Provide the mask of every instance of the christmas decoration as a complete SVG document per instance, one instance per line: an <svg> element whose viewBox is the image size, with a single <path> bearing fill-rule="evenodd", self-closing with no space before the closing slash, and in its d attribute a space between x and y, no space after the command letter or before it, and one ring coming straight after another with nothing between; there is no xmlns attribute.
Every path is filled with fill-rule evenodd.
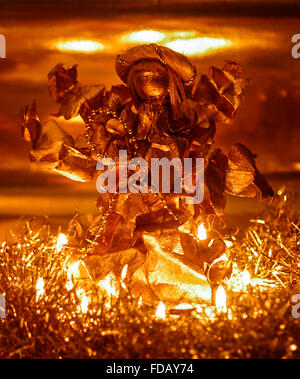
<svg viewBox="0 0 300 379"><path fill-rule="evenodd" d="M23 219L5 243L0 246L0 293L6 300L6 318L0 318L0 358L108 358L112 359L145 358L299 358L300 334L299 300L293 300L295 294L299 293L299 226L299 212L292 211L288 205L286 193L282 193L257 219L253 219L243 239L232 243L229 249L229 259L233 262L232 275L216 293L216 306L199 303L183 302L180 298L171 306L157 299L154 304L147 304L143 296L134 296L124 268L118 278L110 273L98 283L91 282L91 286L87 288L88 275L83 263L74 260L64 234L55 235L51 234L48 220ZM70 258L74 262L67 268Z"/></svg>
<svg viewBox="0 0 300 379"><path fill-rule="evenodd" d="M226 154L213 146L217 123L231 123L243 99L243 91L248 81L242 78L241 67L236 63L227 61L222 69L211 67L208 75L198 73L195 66L183 55L161 46L150 44L133 47L116 58L116 71L124 84L113 86L109 91L102 85L82 85L77 81L77 65L69 67L59 64L48 73L49 95L60 105L56 117L63 116L66 120L80 116L86 125L85 134L73 139L53 119L40 123L35 104L22 110L24 140L32 142L30 158L44 167L73 179L85 182L95 180L97 176L96 165L98 159L108 157L118 162L120 150L126 150L129 158L140 157L149 162L153 158L194 158L203 158L205 162L204 178L205 182L203 203L197 204L186 204L183 200L188 194L177 194L172 186L170 193L107 193L100 195L97 204L99 215L92 223L87 223L86 218L76 215L70 223L68 235L68 247L74 250L74 257L85 265L85 278L95 282L103 280L110 274L120 275L123 267L127 264L128 270L127 277L136 283L135 289L151 299L153 289L156 297L171 300L179 297L210 302L213 292L232 273L232 264L228 258L228 250L224 241L237 233L238 228L227 228L224 216L226 194L244 197L255 197L258 193L261 200L273 195L273 191L256 167L255 156L243 144L235 143ZM200 225L208 232L204 239L196 233ZM192 283L197 286L195 291L185 291L184 284ZM196 173L194 169L191 175L194 182Z"/></svg>

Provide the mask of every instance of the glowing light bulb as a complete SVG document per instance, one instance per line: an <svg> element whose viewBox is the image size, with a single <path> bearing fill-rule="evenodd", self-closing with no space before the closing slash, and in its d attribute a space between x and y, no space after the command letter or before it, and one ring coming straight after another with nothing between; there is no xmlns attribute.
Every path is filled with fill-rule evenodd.
<svg viewBox="0 0 300 379"><path fill-rule="evenodd" d="M138 307L140 308L141 307L143 302L142 297L143 296L140 296L138 302Z"/></svg>
<svg viewBox="0 0 300 379"><path fill-rule="evenodd" d="M160 301L160 302L156 310L156 311L155 315L157 319L161 319L165 320L166 318L166 308L164 303Z"/></svg>
<svg viewBox="0 0 300 379"><path fill-rule="evenodd" d="M208 52L229 46L233 43L230 41L222 38L204 37L197 37L195 38L181 39L177 39L169 42L164 45L170 48L173 50L183 54L192 56L193 55L200 55Z"/></svg>
<svg viewBox="0 0 300 379"><path fill-rule="evenodd" d="M65 234L64 233L60 233L57 238L56 249L57 252L60 252L62 250L63 246L67 244L68 242L68 240Z"/></svg>
<svg viewBox="0 0 300 379"><path fill-rule="evenodd" d="M251 282L251 278L250 274L248 270L244 270L241 274L241 279L243 284L244 290L246 290L248 286Z"/></svg>
<svg viewBox="0 0 300 379"><path fill-rule="evenodd" d="M198 227L197 234L198 239L201 240L206 240L207 238L207 234L204 224L200 224Z"/></svg>
<svg viewBox="0 0 300 379"><path fill-rule="evenodd" d="M123 268L121 274L121 284L122 288L126 290L127 288L124 282L124 281L126 277L128 268L128 264L126 264Z"/></svg>
<svg viewBox="0 0 300 379"><path fill-rule="evenodd" d="M216 293L216 304L217 312L220 313L225 313L227 310L227 299L226 292L223 286L221 285L220 285L217 290Z"/></svg>
<svg viewBox="0 0 300 379"><path fill-rule="evenodd" d="M45 291L44 290L44 283L45 285L43 278L41 278L43 277L39 278L36 284L36 301L38 301L43 295Z"/></svg>
<svg viewBox="0 0 300 379"><path fill-rule="evenodd" d="M188 303L182 303L180 304L175 306L174 309L185 310L189 309L193 309L193 305L192 305Z"/></svg>
<svg viewBox="0 0 300 379"><path fill-rule="evenodd" d="M123 36L122 40L126 42L147 43L155 43L160 41L165 38L165 33L153 30L139 30L141 31L132 32Z"/></svg>
<svg viewBox="0 0 300 379"><path fill-rule="evenodd" d="M101 43L97 41L89 40L67 40L65 41L60 41L56 43L55 42L55 47L60 50L65 51L69 51L87 53L91 53L104 50L105 46Z"/></svg>
<svg viewBox="0 0 300 379"><path fill-rule="evenodd" d="M78 309L80 311L83 313L87 313L88 312L89 300L88 296L85 293L83 289L79 289L76 291L77 295L81 301L81 303Z"/></svg>
<svg viewBox="0 0 300 379"><path fill-rule="evenodd" d="M108 310L111 306L113 298L117 298L119 295L119 283L115 275L111 273L104 278L105 279L100 280L97 284L101 289L104 295L107 299L105 305Z"/></svg>
<svg viewBox="0 0 300 379"><path fill-rule="evenodd" d="M128 268L128 264L126 264L123 268L121 273L121 277L122 281L124 281L126 277Z"/></svg>

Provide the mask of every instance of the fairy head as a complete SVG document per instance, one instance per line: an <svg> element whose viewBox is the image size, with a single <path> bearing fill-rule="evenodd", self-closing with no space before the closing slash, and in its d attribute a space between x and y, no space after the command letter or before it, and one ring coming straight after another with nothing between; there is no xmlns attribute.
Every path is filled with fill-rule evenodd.
<svg viewBox="0 0 300 379"><path fill-rule="evenodd" d="M154 44L135 46L127 51L123 54L116 57L116 69L117 73L124 83L126 83L131 93L133 101L137 107L146 101L153 99L158 99L165 100L169 98L172 110L172 117L177 120L180 116L180 104L186 97L187 90L189 89L196 75L196 70L193 64L183 55L165 47Z"/></svg>

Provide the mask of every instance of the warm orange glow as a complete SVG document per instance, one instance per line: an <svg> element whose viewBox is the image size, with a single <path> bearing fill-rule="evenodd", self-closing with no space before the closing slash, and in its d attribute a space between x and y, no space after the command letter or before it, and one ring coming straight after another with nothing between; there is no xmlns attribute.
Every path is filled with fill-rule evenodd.
<svg viewBox="0 0 300 379"><path fill-rule="evenodd" d="M204 311L207 317L212 321L214 321L216 317L215 307L211 306L209 306L205 308ZM202 311L201 307L198 312L201 313Z"/></svg>
<svg viewBox="0 0 300 379"><path fill-rule="evenodd" d="M45 291L44 290L44 283L45 285L43 278L39 278L36 284L36 301L37 301L43 296Z"/></svg>
<svg viewBox="0 0 300 379"><path fill-rule="evenodd" d="M207 239L207 235L206 230L204 224L200 224L198 227L197 234L198 239L201 240L205 240Z"/></svg>
<svg viewBox="0 0 300 379"><path fill-rule="evenodd" d="M85 279L91 279L91 277L85 264L82 260L72 261L72 257L68 257L64 263L64 267L67 273L67 281L66 286L67 290L71 290L74 286L78 280Z"/></svg>
<svg viewBox="0 0 300 379"><path fill-rule="evenodd" d="M60 252L62 250L63 246L67 244L68 242L68 240L65 234L64 233L60 233L57 238L56 249L57 252Z"/></svg>
<svg viewBox="0 0 300 379"><path fill-rule="evenodd" d="M156 311L155 315L157 319L161 319L165 320L166 318L166 308L165 304L161 301L160 302L156 310Z"/></svg>
<svg viewBox="0 0 300 379"><path fill-rule="evenodd" d="M251 284L253 287L256 286L263 288L263 287L268 288L275 288L276 286L276 281L268 279L254 278L251 280Z"/></svg>
<svg viewBox="0 0 300 379"><path fill-rule="evenodd" d="M138 307L140 308L141 307L143 302L142 297L143 296L140 296L138 302Z"/></svg>
<svg viewBox="0 0 300 379"><path fill-rule="evenodd" d="M164 39L165 37L165 33L153 30L142 30L138 31L132 32L123 36L122 40L126 42L145 43L155 43L160 41Z"/></svg>
<svg viewBox="0 0 300 379"><path fill-rule="evenodd" d="M243 271L239 271L235 263L232 268L232 275L229 281L228 280L228 284L232 291L237 292L243 292L247 291L249 284L254 285L253 281L250 274L248 270L246 269Z"/></svg>
<svg viewBox="0 0 300 379"><path fill-rule="evenodd" d="M295 162L294 165L294 169L298 171L300 171L300 162Z"/></svg>
<svg viewBox="0 0 300 379"><path fill-rule="evenodd" d="M80 175L75 174L66 172L67 171L61 171L58 169L52 169L53 172L56 172L74 181L83 182L85 182Z"/></svg>
<svg viewBox="0 0 300 379"><path fill-rule="evenodd" d="M67 272L67 278L68 280L66 286L67 289L70 290L74 287L75 282L76 278L80 277L79 267L80 261L76 261L69 266Z"/></svg>
<svg viewBox="0 0 300 379"><path fill-rule="evenodd" d="M219 262L224 261L228 261L228 258L225 252L224 254L213 261L212 265L213 265Z"/></svg>
<svg viewBox="0 0 300 379"><path fill-rule="evenodd" d="M236 264L234 262L232 269L232 274L230 279L228 280L227 285L231 290L231 291L238 292L244 292L248 290L249 285L250 285L254 288L256 287L257 289L265 287L271 287L271 288L276 286L276 282L272 280L252 277L248 270L246 269L243 271L239 271L239 270Z"/></svg>
<svg viewBox="0 0 300 379"><path fill-rule="evenodd" d="M177 39L167 43L165 45L173 50L183 54L191 56L192 55L200 55L205 53L211 51L230 46L232 44L231 41L222 38L202 37L196 37L198 38L181 39Z"/></svg>
<svg viewBox="0 0 300 379"><path fill-rule="evenodd" d="M85 53L93 53L95 52L104 50L105 46L101 43L97 41L89 40L67 40L63 41L58 41L55 45L56 48L62 51L69 51Z"/></svg>
<svg viewBox="0 0 300 379"><path fill-rule="evenodd" d="M122 281L124 281L126 277L128 268L128 264L126 264L123 268L121 273L121 277Z"/></svg>
<svg viewBox="0 0 300 379"><path fill-rule="evenodd" d="M76 291L77 295L81 301L81 303L78 310L82 312L82 313L86 313L88 312L89 300L88 296L85 293L83 289L79 289Z"/></svg>
<svg viewBox="0 0 300 379"><path fill-rule="evenodd" d="M170 33L172 36L172 37L177 38L190 38L195 37L197 36L197 32L194 30L190 31L177 31Z"/></svg>
<svg viewBox="0 0 300 379"><path fill-rule="evenodd" d="M181 309L183 310L188 309L192 309L194 308L193 305L192 305L188 303L182 303L180 304L175 306L174 309Z"/></svg>
<svg viewBox="0 0 300 379"><path fill-rule="evenodd" d="M232 242L228 240L224 240L224 242L227 248L229 248L233 246L233 243Z"/></svg>
<svg viewBox="0 0 300 379"><path fill-rule="evenodd" d="M116 277L113 273L109 273L105 278L101 280L97 283L103 292L104 296L106 296L107 300L105 304L106 308L111 308L112 298L117 298L119 295L119 285L118 281Z"/></svg>
<svg viewBox="0 0 300 379"><path fill-rule="evenodd" d="M220 285L217 290L216 293L216 305L217 311L218 313L222 313L227 311L227 299L226 292L223 286L221 285Z"/></svg>
<svg viewBox="0 0 300 379"><path fill-rule="evenodd" d="M126 277L128 268L128 264L126 264L123 268L121 274L121 284L122 288L126 290L127 288L124 282L124 281Z"/></svg>
<svg viewBox="0 0 300 379"><path fill-rule="evenodd" d="M251 277L249 271L245 269L241 274L241 280L243 284L244 289L245 291L250 283L251 285Z"/></svg>
<svg viewBox="0 0 300 379"><path fill-rule="evenodd" d="M79 126L79 124L84 124L84 122L80 115L78 115L74 117L69 119L70 120L66 120L60 116L60 117L57 118L57 122L62 126L71 127L75 124Z"/></svg>
<svg viewBox="0 0 300 379"><path fill-rule="evenodd" d="M207 37L201 36L195 31L169 31L147 30L139 30L141 31L136 31L123 35L122 41L126 43L157 43L159 42L163 45L181 53L188 55L201 55L211 51L230 46L232 45L232 41L218 37Z"/></svg>

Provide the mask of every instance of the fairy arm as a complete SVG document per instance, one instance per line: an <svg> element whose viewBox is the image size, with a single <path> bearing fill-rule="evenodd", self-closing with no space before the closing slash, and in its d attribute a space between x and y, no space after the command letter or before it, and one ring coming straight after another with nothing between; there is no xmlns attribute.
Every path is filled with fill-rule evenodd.
<svg viewBox="0 0 300 379"><path fill-rule="evenodd" d="M60 127L53 118L44 123L40 123L36 110L35 101L31 108L27 107L22 111L23 127L23 133L25 140L32 142L32 149L30 153L31 161L39 162L40 166L68 177L73 180L82 181L90 181L94 179L96 172L96 162L99 157L108 152L112 155L117 152L116 145L122 141L122 123L115 119L113 115L120 114L127 95L125 86L114 86L111 91L106 91L103 85L93 85L82 86L77 80L77 66L65 67L59 64L52 69L48 75L48 81L50 96L60 105L59 112L54 116L62 116L67 120L79 116L89 125L89 129L75 140ZM98 108L107 110L92 117Z"/></svg>
<svg viewBox="0 0 300 379"><path fill-rule="evenodd" d="M22 133L25 140L32 143L32 148L30 152L30 161L38 163L40 168L56 172L73 180L85 182L93 180L95 172L96 163L92 158L85 154L76 147L73 137L66 133L57 123L54 119L50 119L43 123L41 123L37 114L35 101L31 107L26 106L21 112L21 116L23 121L22 128Z"/></svg>

